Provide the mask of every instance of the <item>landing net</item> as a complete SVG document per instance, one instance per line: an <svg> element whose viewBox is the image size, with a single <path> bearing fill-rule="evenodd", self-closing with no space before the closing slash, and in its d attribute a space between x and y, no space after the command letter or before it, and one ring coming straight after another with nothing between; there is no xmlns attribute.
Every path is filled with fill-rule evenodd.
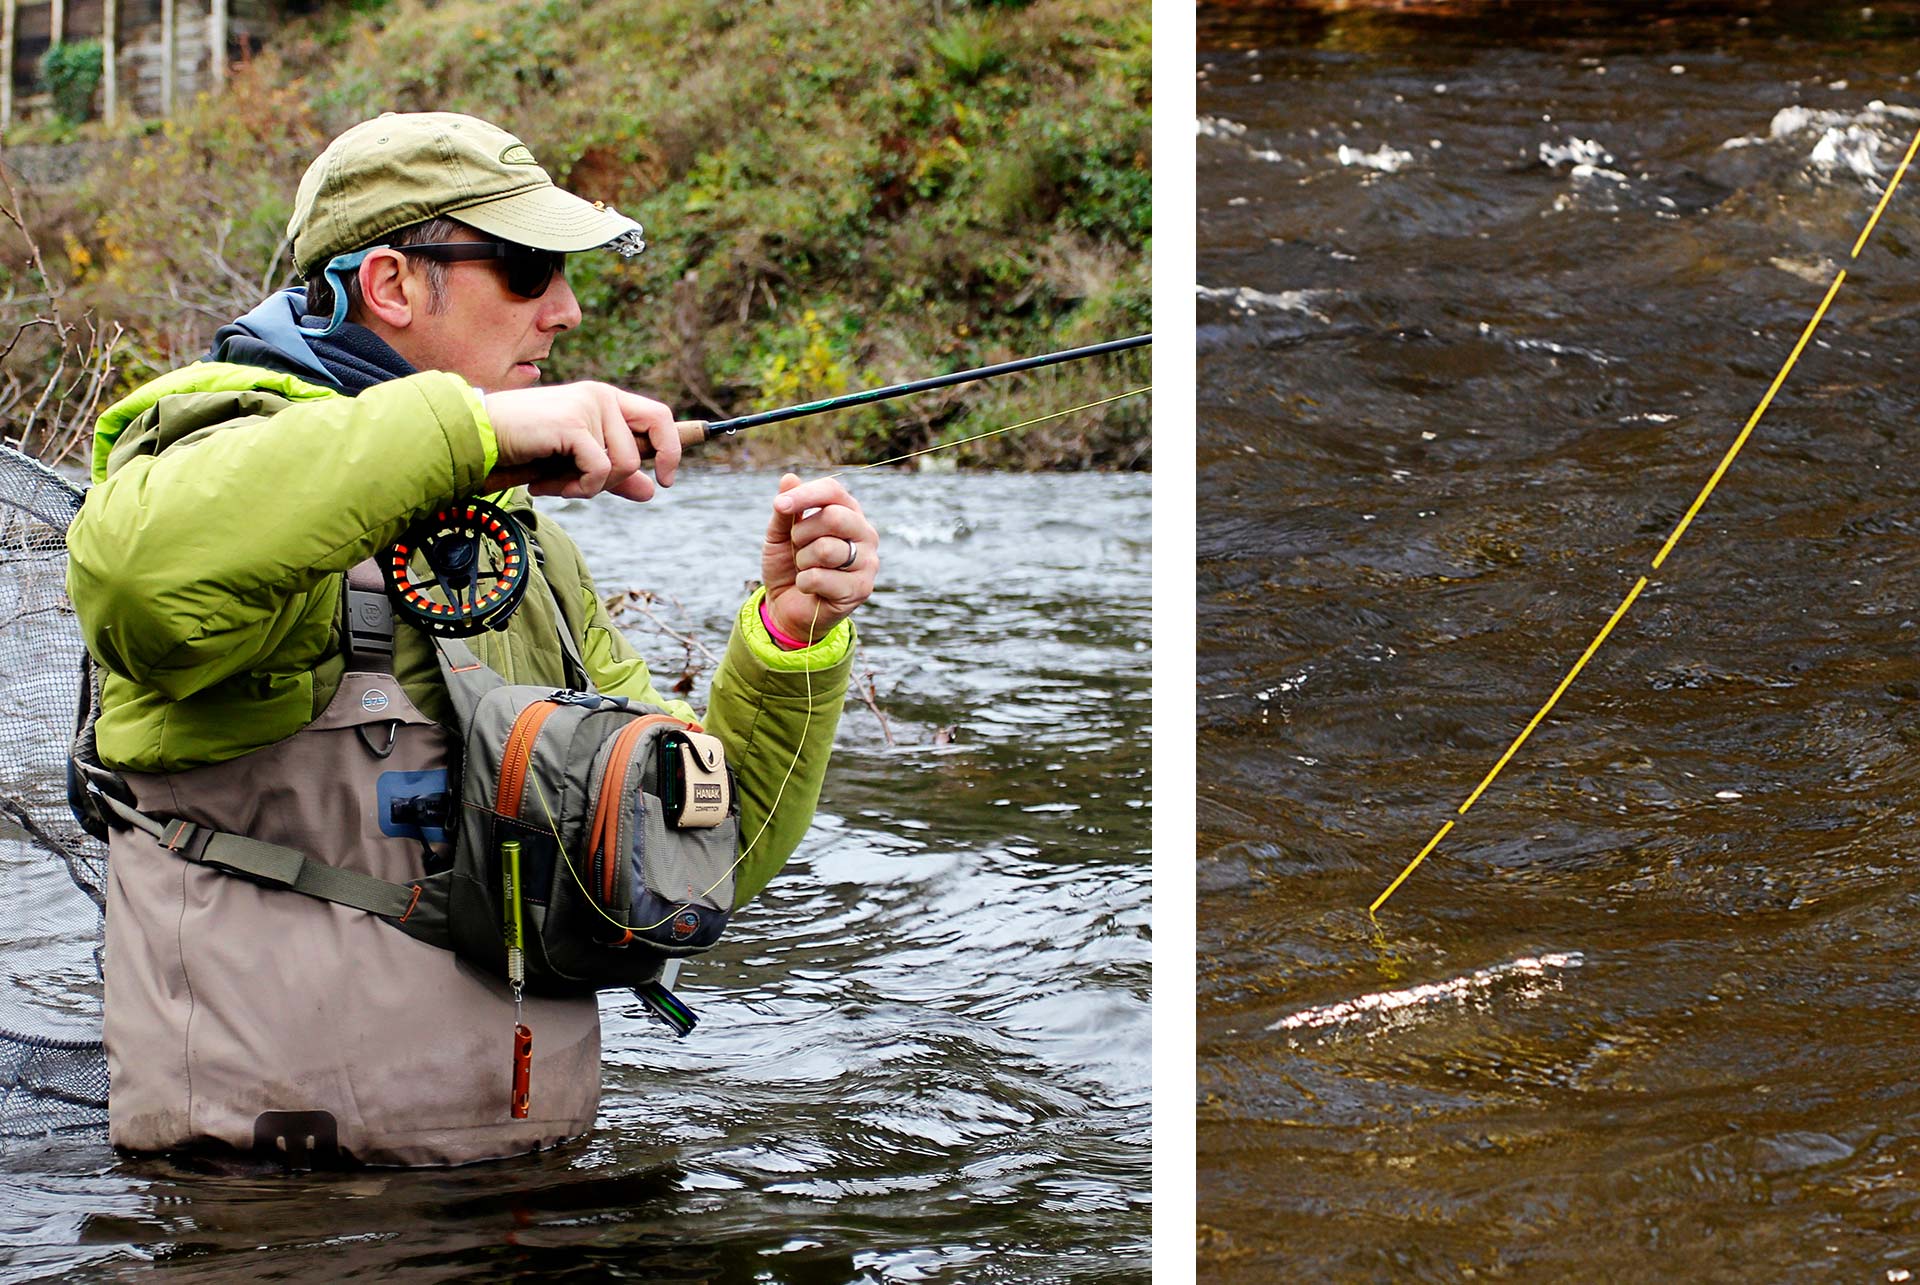
<svg viewBox="0 0 1920 1285"><path fill-rule="evenodd" d="M67 525L82 503L83 491L52 470L11 448L0 447L0 904L9 907L9 923L0 924L0 1148L12 1140L103 1126L106 1118L107 1074L101 1039L99 952L103 927L107 848L79 828L66 806L65 757L73 732L82 672L83 647L65 590Z"/></svg>

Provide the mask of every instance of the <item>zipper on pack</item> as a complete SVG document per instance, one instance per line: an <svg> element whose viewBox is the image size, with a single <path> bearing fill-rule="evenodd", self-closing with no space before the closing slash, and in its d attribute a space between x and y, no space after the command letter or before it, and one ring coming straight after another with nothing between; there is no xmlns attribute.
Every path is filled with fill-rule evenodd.
<svg viewBox="0 0 1920 1285"><path fill-rule="evenodd" d="M541 727L559 706L549 699L543 699L524 708L516 718L504 750L496 795L495 811L500 815L518 819L526 777L534 745Z"/></svg>
<svg viewBox="0 0 1920 1285"><path fill-rule="evenodd" d="M637 720L621 730L614 741L596 804L590 840L592 882L599 890L602 907L610 908L614 905L617 870L613 853L617 851L619 800L623 799L626 770L632 756L633 746L644 729ZM633 937L630 927L623 927L621 938L608 944L618 946L627 944Z"/></svg>
<svg viewBox="0 0 1920 1285"><path fill-rule="evenodd" d="M680 720L658 714L639 717L618 733L612 746L596 804L590 835L591 871L593 882L599 887L602 905L611 909L615 903L618 863L623 846L618 842L626 775L635 753L635 748L648 727L663 723L678 727L686 726ZM614 945L625 945L634 938L629 927Z"/></svg>

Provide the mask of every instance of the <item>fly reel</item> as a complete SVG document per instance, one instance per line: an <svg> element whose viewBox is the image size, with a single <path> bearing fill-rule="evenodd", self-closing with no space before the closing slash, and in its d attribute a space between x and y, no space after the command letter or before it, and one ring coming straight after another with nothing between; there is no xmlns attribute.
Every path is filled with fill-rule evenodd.
<svg viewBox="0 0 1920 1285"><path fill-rule="evenodd" d="M401 614L432 634L466 638L490 629L503 630L526 592L529 564L527 538L519 523L504 509L486 500L470 499L446 506L410 529L387 552L381 567L389 596Z"/></svg>

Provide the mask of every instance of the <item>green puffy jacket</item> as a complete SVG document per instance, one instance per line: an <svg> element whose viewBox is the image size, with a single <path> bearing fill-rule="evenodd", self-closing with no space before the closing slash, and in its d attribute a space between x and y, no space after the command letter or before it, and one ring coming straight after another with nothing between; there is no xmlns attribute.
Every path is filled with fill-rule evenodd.
<svg viewBox="0 0 1920 1285"><path fill-rule="evenodd" d="M390 381L349 398L289 375L249 366L203 361L150 383L103 414L95 435L93 487L69 531L69 590L88 647L105 672L97 743L103 762L123 770L163 773L229 760L293 734L324 710L344 671L340 633L342 574L444 503L474 495L496 460L496 447L479 393L454 374L428 372ZM702 723L725 743L738 782L743 835L751 846L737 877L736 907L763 888L797 847L814 812L848 680L852 643L851 623L804 651L780 651L758 621L758 592L741 608ZM533 528L545 558L507 630L470 639L478 657L512 683L565 685L565 668L553 610L556 601L600 691L663 706L690 720L692 708L657 693L645 666L609 618L576 546L517 491L500 498ZM451 710L430 642L414 629L401 629L395 645L395 675L422 712L450 727Z"/></svg>

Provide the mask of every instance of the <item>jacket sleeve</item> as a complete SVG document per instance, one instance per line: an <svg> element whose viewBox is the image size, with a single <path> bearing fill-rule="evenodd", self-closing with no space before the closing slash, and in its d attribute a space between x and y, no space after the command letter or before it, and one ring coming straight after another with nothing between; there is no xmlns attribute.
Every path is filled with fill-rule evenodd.
<svg viewBox="0 0 1920 1285"><path fill-rule="evenodd" d="M396 539L409 524L441 503L476 490L492 466L492 433L477 393L455 375L425 373L379 385L354 398L332 397L290 405L274 414L236 420L163 451L117 461L110 477L93 487L69 531L69 589L93 655L112 672L176 701L239 673L274 669L276 650L302 631L310 591ZM168 401L157 405L164 440Z"/></svg>
<svg viewBox="0 0 1920 1285"><path fill-rule="evenodd" d="M740 799L743 857L736 879L735 908L742 906L766 886L798 847L814 817L849 681L855 637L851 622L843 622L812 647L790 652L779 649L767 635L758 613L764 590L756 590L739 611L722 663L713 680L705 728L723 740L734 770Z"/></svg>

